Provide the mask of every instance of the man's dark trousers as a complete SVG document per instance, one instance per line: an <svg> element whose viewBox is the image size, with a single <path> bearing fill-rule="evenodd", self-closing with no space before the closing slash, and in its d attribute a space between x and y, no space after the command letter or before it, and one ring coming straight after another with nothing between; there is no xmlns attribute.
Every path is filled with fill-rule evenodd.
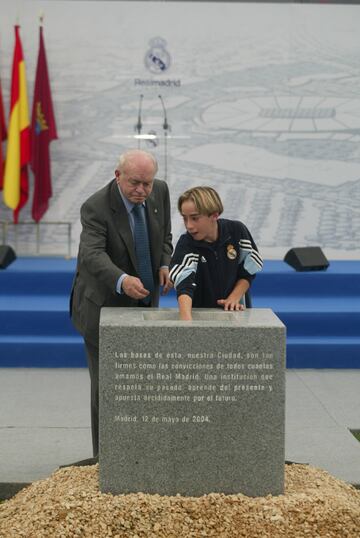
<svg viewBox="0 0 360 538"><path fill-rule="evenodd" d="M85 341L85 346L91 383L91 422L92 434L93 454L94 458L98 456L99 446L99 347Z"/></svg>

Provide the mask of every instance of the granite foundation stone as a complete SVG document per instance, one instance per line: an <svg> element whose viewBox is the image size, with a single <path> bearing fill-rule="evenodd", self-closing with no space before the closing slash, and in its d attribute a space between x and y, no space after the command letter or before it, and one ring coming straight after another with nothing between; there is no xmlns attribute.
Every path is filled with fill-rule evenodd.
<svg viewBox="0 0 360 538"><path fill-rule="evenodd" d="M229 494L241 493L251 496L277 495L284 492L285 336L285 327L272 311L267 309L249 309L243 312L229 312L201 309L195 310L192 322L179 321L176 309L102 308L100 324L100 437L99 470L101 491L116 494L143 492L153 494L199 496L213 492Z"/></svg>

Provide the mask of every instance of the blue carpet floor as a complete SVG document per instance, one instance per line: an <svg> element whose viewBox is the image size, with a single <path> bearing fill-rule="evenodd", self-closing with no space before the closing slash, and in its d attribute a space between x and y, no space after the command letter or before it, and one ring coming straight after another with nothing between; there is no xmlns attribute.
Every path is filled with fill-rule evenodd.
<svg viewBox="0 0 360 538"><path fill-rule="evenodd" d="M360 261L330 261L330 267L325 271L297 272L282 261L266 261L263 272L257 276L252 288L253 308L271 308L287 327L287 368L360 368ZM71 324L68 313L69 295L76 261L57 258L19 258L5 269L0 270L0 367L80 367L86 365L82 340ZM173 291L169 296L161 298L160 307L176 307L176 299Z"/></svg>

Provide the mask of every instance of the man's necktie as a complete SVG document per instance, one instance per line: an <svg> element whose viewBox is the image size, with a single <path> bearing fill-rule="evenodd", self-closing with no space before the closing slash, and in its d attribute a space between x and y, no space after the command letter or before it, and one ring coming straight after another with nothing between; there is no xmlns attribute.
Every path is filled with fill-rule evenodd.
<svg viewBox="0 0 360 538"><path fill-rule="evenodd" d="M139 276L145 288L151 293L154 289L154 283L152 269L150 250L148 235L145 219L145 207L141 204L139 205L134 205L132 211L134 219L134 238L138 269ZM150 295L141 301L147 304L150 302Z"/></svg>

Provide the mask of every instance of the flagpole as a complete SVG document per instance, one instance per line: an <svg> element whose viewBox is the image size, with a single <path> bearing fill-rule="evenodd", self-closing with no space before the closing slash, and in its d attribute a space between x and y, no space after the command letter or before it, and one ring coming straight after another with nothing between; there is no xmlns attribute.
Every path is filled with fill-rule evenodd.
<svg viewBox="0 0 360 538"><path fill-rule="evenodd" d="M36 252L38 256L40 253L40 226L39 222L36 222Z"/></svg>

